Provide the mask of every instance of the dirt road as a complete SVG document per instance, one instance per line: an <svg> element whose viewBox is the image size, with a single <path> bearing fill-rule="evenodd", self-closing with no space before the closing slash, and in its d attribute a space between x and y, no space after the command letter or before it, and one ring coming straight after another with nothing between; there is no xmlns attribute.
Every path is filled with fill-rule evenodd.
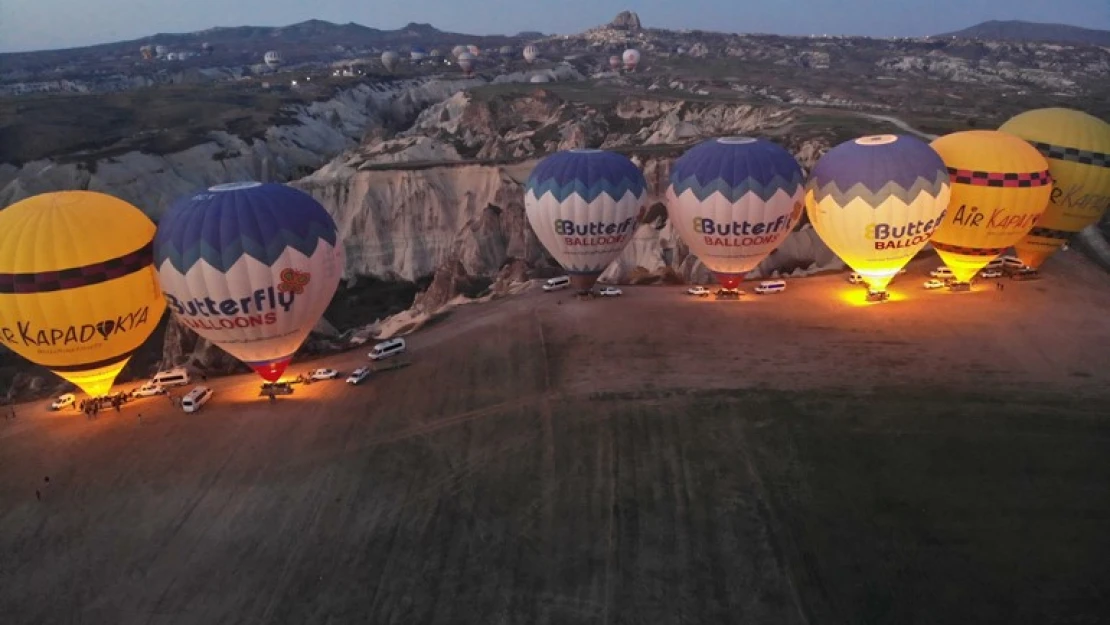
<svg viewBox="0 0 1110 625"><path fill-rule="evenodd" d="M637 623L1036 622L1110 610L1099 589L1110 585L1106 568L1110 434L1105 408L1110 370L1110 277L1068 252L1048 261L1044 280L966 293L926 292L920 286L933 262L919 262L893 284L894 302L870 304L840 275L791 281L785 294L725 302L686 297L678 287L626 288L624 298L580 303L565 293L534 293L469 307L409 338L413 366L376 375L357 388L336 380L304 386L273 404L257 396L258 380L245 376L212 380L216 398L195 415L184 415L163 398L144 399L90 422L78 414L23 405L19 420L0 422L0 621L14 623ZM364 349L299 366L350 369L366 363Z"/></svg>

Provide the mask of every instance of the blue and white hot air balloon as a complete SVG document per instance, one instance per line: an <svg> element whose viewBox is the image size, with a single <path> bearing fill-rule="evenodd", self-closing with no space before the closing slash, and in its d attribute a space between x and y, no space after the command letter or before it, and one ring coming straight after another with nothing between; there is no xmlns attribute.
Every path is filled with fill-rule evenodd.
<svg viewBox="0 0 1110 625"><path fill-rule="evenodd" d="M747 137L728 137L708 140L690 149L674 163L666 196L671 220L682 239L725 288L737 288L741 280L787 238L804 211L804 176L800 166L788 151L769 141Z"/></svg>
<svg viewBox="0 0 1110 625"><path fill-rule="evenodd" d="M332 299L344 270L345 256L333 219L317 201L298 189L275 183L241 182L215 186L176 201L161 219L154 240L154 261L167 304L177 320L251 367L267 381L277 381Z"/></svg>
<svg viewBox="0 0 1110 625"><path fill-rule="evenodd" d="M580 291L588 291L609 264L615 260L634 236L637 225L644 212L647 195L646 182L642 173L629 159L616 153L592 149L573 149L552 154L539 163L530 175L525 188L525 204L528 221L545 249L560 263L570 276L572 285Z"/></svg>

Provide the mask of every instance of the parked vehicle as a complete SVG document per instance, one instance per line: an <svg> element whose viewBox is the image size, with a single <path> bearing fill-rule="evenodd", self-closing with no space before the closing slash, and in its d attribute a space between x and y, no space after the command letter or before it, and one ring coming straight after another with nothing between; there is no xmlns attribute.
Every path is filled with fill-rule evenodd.
<svg viewBox="0 0 1110 625"><path fill-rule="evenodd" d="M368 367L360 367L353 372L346 380L347 383L353 385L357 385L364 381L370 374L372 370Z"/></svg>
<svg viewBox="0 0 1110 625"><path fill-rule="evenodd" d="M615 297L620 296L624 293L622 290L616 287L608 286L603 288L599 291L599 295L605 297Z"/></svg>
<svg viewBox="0 0 1110 625"><path fill-rule="evenodd" d="M76 402L76 396L72 393L67 393L59 396L52 402L50 406L52 410L59 410L72 405Z"/></svg>
<svg viewBox="0 0 1110 625"><path fill-rule="evenodd" d="M185 368L179 367L169 370L159 372L149 381L164 387L168 387L188 385L191 380L189 373Z"/></svg>
<svg viewBox="0 0 1110 625"><path fill-rule="evenodd" d="M949 279L954 278L954 275L950 268L943 266L939 266L933 270L929 272L929 275L934 278L943 279Z"/></svg>
<svg viewBox="0 0 1110 625"><path fill-rule="evenodd" d="M334 379L339 376L339 372L333 369L327 368L320 368L309 372L307 377L312 380L325 380Z"/></svg>
<svg viewBox="0 0 1110 625"><path fill-rule="evenodd" d="M147 397L165 394L168 392L166 388L161 385L154 382L148 382L136 389L135 389L130 392L131 397Z"/></svg>
<svg viewBox="0 0 1110 625"><path fill-rule="evenodd" d="M710 290L704 286L698 285L687 289L686 294L701 297L706 297L710 295Z"/></svg>
<svg viewBox="0 0 1110 625"><path fill-rule="evenodd" d="M786 282L783 280L773 280L769 281L763 281L754 289L757 294L771 294L783 292L786 288Z"/></svg>
<svg viewBox="0 0 1110 625"><path fill-rule="evenodd" d="M371 360L380 360L401 354L406 350L406 341L402 338L393 338L379 343L370 351L368 355Z"/></svg>
<svg viewBox="0 0 1110 625"><path fill-rule="evenodd" d="M206 386L200 385L195 387L187 394L182 398L181 405L184 412L189 413L193 413L197 411L213 397L213 390Z"/></svg>
<svg viewBox="0 0 1110 625"><path fill-rule="evenodd" d="M548 292L562 289L570 286L570 277L565 275L549 279L543 284L543 290Z"/></svg>
<svg viewBox="0 0 1110 625"><path fill-rule="evenodd" d="M981 272L980 275L981 278L988 279L999 278L1003 276L1003 271L996 269L986 269Z"/></svg>
<svg viewBox="0 0 1110 625"><path fill-rule="evenodd" d="M924 288L928 290L939 289L944 287L945 283L938 279L930 279L923 284Z"/></svg>
<svg viewBox="0 0 1110 625"><path fill-rule="evenodd" d="M856 272L852 272L849 274L848 281L851 284L860 284L865 282L863 276Z"/></svg>

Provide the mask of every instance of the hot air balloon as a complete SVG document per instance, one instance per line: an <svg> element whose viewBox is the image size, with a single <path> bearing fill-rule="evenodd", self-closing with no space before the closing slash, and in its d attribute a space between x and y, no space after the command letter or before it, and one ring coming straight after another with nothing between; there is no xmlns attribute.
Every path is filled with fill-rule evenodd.
<svg viewBox="0 0 1110 625"><path fill-rule="evenodd" d="M121 370L158 324L166 308L157 284L151 248L156 227L139 209L126 202L104 194L85 191L66 191L37 195L0 210L0 329L0 343L32 362L48 368L93 397L107 395Z"/></svg>
<svg viewBox="0 0 1110 625"><path fill-rule="evenodd" d="M410 60L417 62L421 61L427 57L427 52L423 48L413 46L410 51Z"/></svg>
<svg viewBox="0 0 1110 625"><path fill-rule="evenodd" d="M523 50L523 57L528 63L532 63L538 56L538 48L534 45L527 45Z"/></svg>
<svg viewBox="0 0 1110 625"><path fill-rule="evenodd" d="M330 302L344 269L344 249L339 243L335 223L323 207L310 196L294 188L274 183L242 182L216 186L176 201L161 219L154 244L154 259L163 291L175 319L253 368L265 381L277 381Z"/></svg>
<svg viewBox="0 0 1110 625"><path fill-rule="evenodd" d="M508 58L512 56L513 52L513 46L505 45L500 47L499 52L500 56Z"/></svg>
<svg viewBox="0 0 1110 625"><path fill-rule="evenodd" d="M468 52L467 47L460 44L452 48L451 54L457 59L461 55Z"/></svg>
<svg viewBox="0 0 1110 625"><path fill-rule="evenodd" d="M472 75L475 61L473 55L467 52L464 52L458 56L457 61L459 66L467 76Z"/></svg>
<svg viewBox="0 0 1110 625"><path fill-rule="evenodd" d="M788 151L769 141L747 137L726 137L703 142L688 151L673 164L666 196L671 221L682 239L725 288L735 289L747 273L753 269L787 237L803 212L803 171Z"/></svg>
<svg viewBox="0 0 1110 625"><path fill-rule="evenodd" d="M277 51L272 50L266 52L264 56L264 62L270 69L277 69L283 62L282 55Z"/></svg>
<svg viewBox="0 0 1110 625"><path fill-rule="evenodd" d="M140 47L140 51L141 57L145 60L151 60L154 55L154 47L149 45L145 45Z"/></svg>
<svg viewBox="0 0 1110 625"><path fill-rule="evenodd" d="M624 66L627 71L634 71L640 60L641 56L638 50L630 48L624 51L622 58Z"/></svg>
<svg viewBox="0 0 1110 625"><path fill-rule="evenodd" d="M1027 140L1046 158L1055 185L1047 209L1034 228L1014 246L1018 256L1026 266L1037 268L1076 233L1097 222L1110 205L1110 124L1080 111L1061 108L1047 108L1025 112L1007 121L999 130Z"/></svg>
<svg viewBox="0 0 1110 625"><path fill-rule="evenodd" d="M627 157L611 152L589 149L573 149L555 153L542 160L532 172L525 185L525 204L528 221L545 249L560 263L570 276L572 284L580 291L588 291L608 265L618 257L633 237L639 220L644 211L647 194L646 183L642 173Z"/></svg>
<svg viewBox="0 0 1110 625"><path fill-rule="evenodd" d="M949 207L941 224L933 234L931 243L958 281L969 282L986 264L1022 239L1034 227L1045 210L1052 191L1052 181L1045 158L1024 140L1001 131L977 130L953 133L934 140L931 145L944 161L950 175L952 189Z"/></svg>
<svg viewBox="0 0 1110 625"><path fill-rule="evenodd" d="M480 48L475 45L471 44L466 47L466 49L469 53L475 57L480 56L481 52Z"/></svg>
<svg viewBox="0 0 1110 625"><path fill-rule="evenodd" d="M395 52L391 51L385 51L381 56L381 61L386 70L392 72L397 65L400 59L399 55Z"/></svg>
<svg viewBox="0 0 1110 625"><path fill-rule="evenodd" d="M824 243L847 264L864 278L870 289L883 292L891 279L923 248L942 221L950 199L949 175L943 160L928 144L909 136L879 135L863 137L840 144L825 154L815 165L806 186L805 203L810 222Z"/></svg>
<svg viewBox="0 0 1110 625"><path fill-rule="evenodd" d="M612 71L617 71L621 68L622 64L622 60L620 56L614 55L609 58L609 64Z"/></svg>

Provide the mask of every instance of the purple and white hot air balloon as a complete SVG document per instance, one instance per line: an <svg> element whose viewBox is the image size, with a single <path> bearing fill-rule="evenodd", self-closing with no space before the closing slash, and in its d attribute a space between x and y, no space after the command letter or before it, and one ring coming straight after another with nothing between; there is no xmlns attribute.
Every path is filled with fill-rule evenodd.
<svg viewBox="0 0 1110 625"><path fill-rule="evenodd" d="M640 52L635 49L631 48L623 51L622 59L625 69L630 72L635 70L641 58Z"/></svg>
<svg viewBox="0 0 1110 625"><path fill-rule="evenodd" d="M154 240L154 262L168 306L177 320L254 369L265 381L277 381L332 299L344 270L345 256L333 219L314 198L294 188L274 183L243 182L215 186L176 201L161 219Z"/></svg>
<svg viewBox="0 0 1110 625"><path fill-rule="evenodd" d="M570 275L571 282L580 292L589 290L609 264L616 260L633 237L644 211L647 195L646 182L640 169L625 156L611 152L589 149L573 149L552 154L539 163L532 172L525 186L525 204L528 221L542 244Z"/></svg>
<svg viewBox="0 0 1110 625"><path fill-rule="evenodd" d="M671 221L685 243L725 288L736 289L742 279L787 238L804 211L804 176L801 168L792 155L783 148L769 141L747 137L727 137L708 140L690 149L673 164L666 196Z"/></svg>

